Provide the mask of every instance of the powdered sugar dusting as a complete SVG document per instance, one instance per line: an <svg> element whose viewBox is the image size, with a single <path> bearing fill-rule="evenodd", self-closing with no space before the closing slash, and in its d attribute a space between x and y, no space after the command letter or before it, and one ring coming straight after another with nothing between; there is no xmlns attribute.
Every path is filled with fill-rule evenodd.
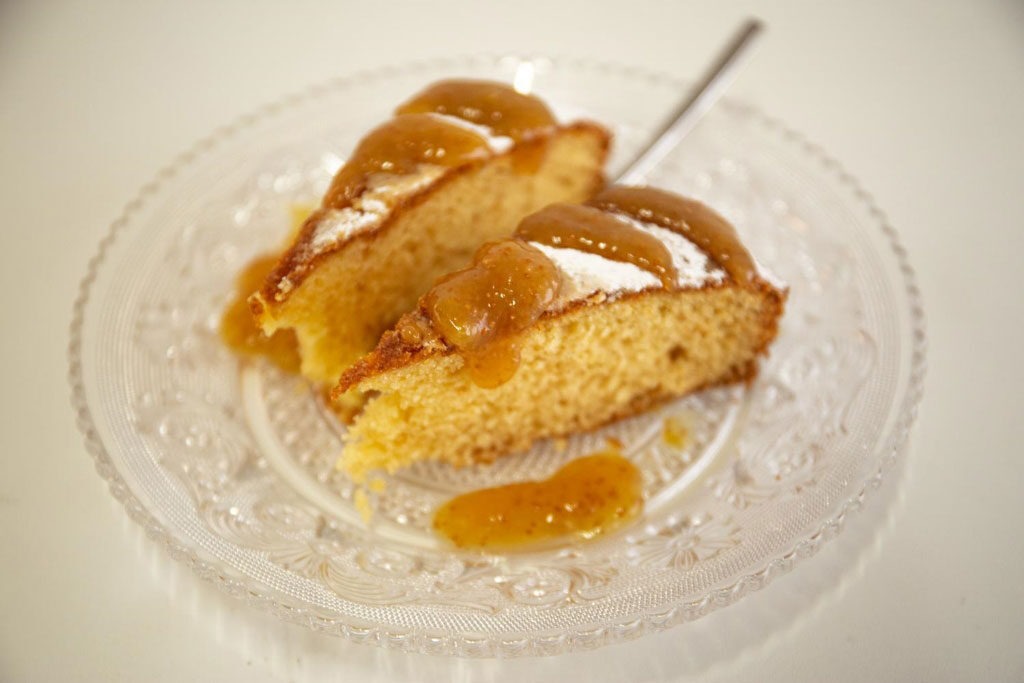
<svg viewBox="0 0 1024 683"><path fill-rule="evenodd" d="M330 251L357 234L376 228L399 200L428 186L444 173L444 167L423 164L416 173L402 175L376 174L371 178L366 190L347 207L324 212L307 243L304 258L310 259L321 253Z"/></svg>
<svg viewBox="0 0 1024 683"><path fill-rule="evenodd" d="M558 299L553 305L554 311L574 302L584 300L599 292L612 297L623 294L663 288L660 279L650 272L630 263L611 260L600 255L569 248L553 247L531 241L531 245L542 251L563 272L563 285ZM726 279L726 273L714 263L691 241L671 230L616 214L611 214L617 219L656 238L668 249L678 273L676 285L679 289L699 288L710 283L720 283Z"/></svg>
<svg viewBox="0 0 1024 683"><path fill-rule="evenodd" d="M568 248L553 247L532 241L530 245L542 251L562 272L563 279L558 298L552 305L552 310L559 310L571 303L584 300L599 292L611 295L660 288L661 284L656 276L630 263L612 261L599 255Z"/></svg>
<svg viewBox="0 0 1024 683"><path fill-rule="evenodd" d="M428 114L446 123L457 126L475 133L485 139L488 145L493 152L498 154L506 152L514 146L514 141L511 137L505 136L495 135L490 127L484 125L473 123L459 117L446 114L436 113Z"/></svg>
<svg viewBox="0 0 1024 683"><path fill-rule="evenodd" d="M678 273L677 286L683 288L700 287L709 282L720 283L728 277L725 271L712 261L702 249L681 234L669 229L619 214L610 214L619 220L659 240L668 249Z"/></svg>

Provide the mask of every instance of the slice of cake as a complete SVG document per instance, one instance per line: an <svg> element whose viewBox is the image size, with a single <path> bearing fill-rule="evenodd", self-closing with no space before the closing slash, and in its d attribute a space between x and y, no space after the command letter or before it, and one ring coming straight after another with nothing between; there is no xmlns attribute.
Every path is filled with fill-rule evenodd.
<svg viewBox="0 0 1024 683"><path fill-rule="evenodd" d="M459 80L438 82L399 107L394 117L366 135L337 173L319 208L312 214L259 291L250 298L250 308L263 332L270 335L281 329L293 329L299 345L302 374L317 382L333 384L346 367L376 346L382 332L408 310L439 276L466 265L483 242L509 236L522 217L552 202L584 200L600 189L610 134L603 128L587 121L560 125L543 102L497 82Z"/></svg>
<svg viewBox="0 0 1024 683"><path fill-rule="evenodd" d="M535 440L591 429L701 388L754 378L758 360L775 336L787 293L758 267L725 219L698 202L655 189L614 186L581 205L556 204L530 216L519 225L514 238L483 245L469 268L449 274L420 299L418 307L384 334L376 350L343 373L333 396L342 397L349 391L372 392L373 397L348 432L340 465L358 482L371 470L394 470L419 460L441 460L460 466L528 448Z"/></svg>

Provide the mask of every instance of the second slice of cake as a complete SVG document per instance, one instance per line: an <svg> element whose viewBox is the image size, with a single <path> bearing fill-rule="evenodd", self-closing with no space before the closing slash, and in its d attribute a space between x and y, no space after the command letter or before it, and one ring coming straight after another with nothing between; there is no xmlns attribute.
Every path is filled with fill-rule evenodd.
<svg viewBox="0 0 1024 683"><path fill-rule="evenodd" d="M258 325L269 335L280 329L293 329L299 346L302 374L318 383L334 383L344 369L375 346L384 330L415 303L437 277L465 265L482 242L508 236L522 217L554 201L581 201L601 188L609 135L602 127L586 121L560 125L543 102L503 84L483 81L454 80L435 83L397 109L396 116L367 134L335 177L328 192L263 285L249 300Z"/></svg>

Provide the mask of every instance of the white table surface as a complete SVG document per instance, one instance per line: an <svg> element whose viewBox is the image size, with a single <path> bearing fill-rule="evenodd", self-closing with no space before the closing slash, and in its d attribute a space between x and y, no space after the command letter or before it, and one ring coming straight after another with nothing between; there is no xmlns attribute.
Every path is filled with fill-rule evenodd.
<svg viewBox="0 0 1024 683"><path fill-rule="evenodd" d="M0 681L549 680L676 680L695 676L718 681L1024 680L1024 467L1021 256L1024 251L1024 4L1017 2L929 2L599 3L311 2L0 2L0 274L8 323L0 340L3 428L0 435ZM754 11L770 24L770 32L733 91L818 141L862 180L900 231L919 275L930 323L929 378L906 475L882 519L858 543L856 530L748 601L777 606L774 627L747 633L743 602L710 617L733 625L688 660L677 653L708 631L686 626L639 641L565 658L507 662L470 662L392 653L318 636L249 611L166 559L126 517L94 471L69 410L65 352L71 304L88 259L113 217L156 170L215 127L285 93L361 68L434 56L507 51L578 56L641 65L692 77L741 18Z"/></svg>

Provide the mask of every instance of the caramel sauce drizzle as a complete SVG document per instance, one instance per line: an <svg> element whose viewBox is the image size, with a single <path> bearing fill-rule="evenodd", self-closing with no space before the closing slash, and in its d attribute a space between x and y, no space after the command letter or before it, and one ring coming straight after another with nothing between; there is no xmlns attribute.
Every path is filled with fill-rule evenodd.
<svg viewBox="0 0 1024 683"><path fill-rule="evenodd" d="M454 116L471 123L488 127L494 135L509 137L516 143L537 139L554 128L558 124L547 106L538 98L520 93L506 84L490 81L466 79L452 79L436 82L398 108L398 114L430 112ZM517 147L512 155L513 170L519 173L533 173L540 167L546 153L546 143Z"/></svg>
<svg viewBox="0 0 1024 683"><path fill-rule="evenodd" d="M297 340L293 330L281 329L270 337L266 336L256 323L247 300L252 293L259 290L280 259L280 254L270 253L254 259L237 275L235 296L222 315L219 328L220 337L230 349L244 356L263 356L284 370L295 373L299 371L300 359ZM295 204L289 207L290 221L289 242L295 239L314 207L306 204Z"/></svg>
<svg viewBox="0 0 1024 683"><path fill-rule="evenodd" d="M542 252L522 241L513 239L482 245L468 268L452 273L439 280L423 299L423 306L441 336L459 351L474 382L485 388L493 388L507 381L516 371L519 357L518 334L538 320L557 296L561 283L560 271Z"/></svg>
<svg viewBox="0 0 1024 683"><path fill-rule="evenodd" d="M642 507L642 477L637 467L613 448L606 451L570 461L547 480L513 484L470 492L448 501L437 510L432 523L436 531L460 548L491 549L523 548L551 539L569 537L589 539L617 528L637 515Z"/></svg>
<svg viewBox="0 0 1024 683"><path fill-rule="evenodd" d="M237 353L247 356L263 356L285 371L298 373L300 362L297 341L293 330L287 329L279 330L269 337L257 326L247 301L252 292L257 291L278 262L279 254L273 253L254 259L240 273L236 281L236 295L222 315L219 330L220 336L226 345Z"/></svg>
<svg viewBox="0 0 1024 683"><path fill-rule="evenodd" d="M702 203L660 190L646 187L632 187L615 185L607 188L586 203L603 210L621 213L637 219L676 231L697 245L739 285L748 285L753 281L756 271L753 259L740 242L733 226L721 216Z"/></svg>
<svg viewBox="0 0 1024 683"><path fill-rule="evenodd" d="M630 263L652 273L660 279L664 287L671 288L677 283L678 273L669 251L663 243L655 237L618 219L614 215L591 206L564 204L554 204L525 218L517 228L516 236L522 239L555 247L569 248L599 255L610 260Z"/></svg>
<svg viewBox="0 0 1024 683"><path fill-rule="evenodd" d="M451 79L436 82L396 109L396 114L426 113L430 112L455 116L468 122L488 127L498 136L506 136L517 142L528 139L553 128L556 124L556 120L546 105L536 97L519 93L507 84L489 81L466 79Z"/></svg>
<svg viewBox="0 0 1024 683"><path fill-rule="evenodd" d="M369 176L377 173L406 174L416 171L420 163L449 167L456 166L489 153L487 139L475 132L427 114L406 114L394 118L375 129L364 137L351 156L336 174L322 202L322 208L329 209L344 208L364 190Z"/></svg>
<svg viewBox="0 0 1024 683"><path fill-rule="evenodd" d="M495 135L507 136L516 142L530 139L552 129L557 123L547 106L536 97L521 94L503 83L474 80L446 80L435 83L397 108L395 117L367 134L335 176L322 204L325 209L346 207L365 187L368 177L376 173L406 174L414 172L421 163L450 167L460 165L489 151L487 140L475 132L431 115L446 114L490 128ZM526 166L535 166L536 159L523 157Z"/></svg>

